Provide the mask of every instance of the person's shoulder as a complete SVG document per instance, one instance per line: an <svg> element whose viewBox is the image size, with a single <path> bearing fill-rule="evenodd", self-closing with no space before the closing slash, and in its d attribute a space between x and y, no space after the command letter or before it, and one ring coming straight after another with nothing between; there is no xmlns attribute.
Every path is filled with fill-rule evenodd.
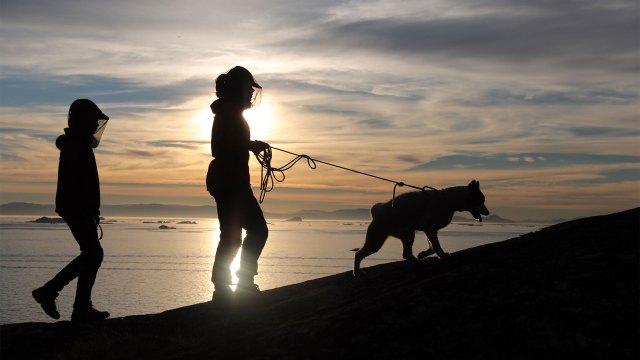
<svg viewBox="0 0 640 360"><path fill-rule="evenodd" d="M72 135L68 134L64 134L59 136L56 140L56 147L62 152L75 152L92 151L90 146L90 142Z"/></svg>
<svg viewBox="0 0 640 360"><path fill-rule="evenodd" d="M62 151L68 149L70 141L69 140L69 136L65 134L58 136L55 143L57 148Z"/></svg>

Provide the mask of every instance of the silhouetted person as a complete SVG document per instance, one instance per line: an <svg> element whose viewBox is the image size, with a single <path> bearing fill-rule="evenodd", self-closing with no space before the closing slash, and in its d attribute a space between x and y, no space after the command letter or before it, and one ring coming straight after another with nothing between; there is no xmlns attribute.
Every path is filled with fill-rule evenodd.
<svg viewBox="0 0 640 360"><path fill-rule="evenodd" d="M232 295L230 266L238 251L242 247L236 292L240 294L259 294L259 289L254 280L258 267L258 259L263 249L268 236L268 230L264 216L250 186L249 161L249 151L257 153L270 146L262 141L250 141L250 129L243 115L243 111L259 103L261 88L255 81L251 73L243 67L237 66L216 78L216 94L218 98L210 106L215 115L212 129L211 148L213 159L210 164L207 176L207 189L215 199L220 227L220 239L215 256L212 274L212 281L214 285L214 299ZM246 229L246 238L242 239L242 228Z"/></svg>
<svg viewBox="0 0 640 360"><path fill-rule="evenodd" d="M68 114L68 128L63 129L65 133L57 138L56 145L60 152L55 210L66 222L80 247L81 253L48 282L32 292L33 297L42 307L46 314L55 319L60 318L55 301L60 291L74 279L78 277L76 293L71 321L76 322L92 322L106 319L111 314L93 308L91 294L98 270L103 260L103 250L99 242L98 233L100 200L99 179L93 148L97 147L108 118L93 101L86 99L78 99L71 104Z"/></svg>

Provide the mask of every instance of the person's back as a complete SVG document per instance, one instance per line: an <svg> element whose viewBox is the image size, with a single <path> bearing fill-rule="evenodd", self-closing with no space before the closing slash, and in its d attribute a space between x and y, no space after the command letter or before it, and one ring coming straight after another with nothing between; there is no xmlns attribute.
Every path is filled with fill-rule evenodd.
<svg viewBox="0 0 640 360"><path fill-rule="evenodd" d="M218 99L211 104L211 109L214 115L211 138L211 153L214 159L213 164L214 168L210 174L211 178L207 182L210 188L244 187L250 185L250 179L248 161L249 161L250 129L242 113L244 109L238 103Z"/></svg>
<svg viewBox="0 0 640 360"><path fill-rule="evenodd" d="M60 151L60 157L58 171L58 177L56 197L56 207L55 211L59 214L71 214L81 209L84 211L89 211L95 214L99 214L100 202L99 177L95 158L91 144L91 140L85 136L67 128L64 134L59 136L56 141L56 146Z"/></svg>

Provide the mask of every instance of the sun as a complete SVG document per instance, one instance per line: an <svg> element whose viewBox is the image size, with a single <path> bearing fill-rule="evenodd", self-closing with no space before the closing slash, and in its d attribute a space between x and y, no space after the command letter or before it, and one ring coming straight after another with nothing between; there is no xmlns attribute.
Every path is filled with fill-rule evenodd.
<svg viewBox="0 0 640 360"><path fill-rule="evenodd" d="M261 140L265 141L269 140L276 126L276 120L274 116L273 108L270 103L263 98L259 106L244 111L245 118L249 124L251 131L251 136L252 140Z"/></svg>
<svg viewBox="0 0 640 360"><path fill-rule="evenodd" d="M268 141L272 136L276 128L276 122L272 105L263 98L261 104L257 107L245 110L243 114L249 125L251 130L251 140L257 140ZM208 107L197 112L192 118L192 125L191 130L195 139L201 141L210 141L211 129L213 122L213 114Z"/></svg>

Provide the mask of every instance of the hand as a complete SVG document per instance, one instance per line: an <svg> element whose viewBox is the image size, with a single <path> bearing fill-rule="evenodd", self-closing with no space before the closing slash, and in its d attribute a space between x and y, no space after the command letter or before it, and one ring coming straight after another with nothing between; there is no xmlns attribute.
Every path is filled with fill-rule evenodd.
<svg viewBox="0 0 640 360"><path fill-rule="evenodd" d="M256 140L252 142L252 152L257 153L259 153L266 149L267 149L271 146L268 143L257 140Z"/></svg>
<svg viewBox="0 0 640 360"><path fill-rule="evenodd" d="M100 223L100 216L99 214L95 214L94 216L94 220L97 227Z"/></svg>

